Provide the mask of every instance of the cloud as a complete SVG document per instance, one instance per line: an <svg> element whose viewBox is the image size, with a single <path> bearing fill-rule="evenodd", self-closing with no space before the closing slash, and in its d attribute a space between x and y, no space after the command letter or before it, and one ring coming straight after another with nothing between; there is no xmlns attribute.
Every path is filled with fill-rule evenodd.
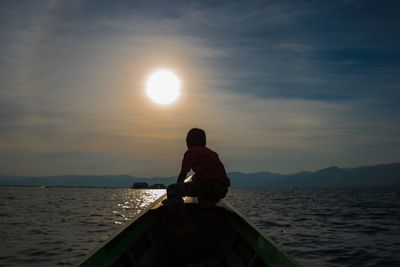
<svg viewBox="0 0 400 267"><path fill-rule="evenodd" d="M187 130L195 126L205 128L208 134L210 146L220 153L229 170L290 172L302 169L314 169L333 164L345 166L399 160L395 153L399 145L398 104L399 64L396 28L391 10L385 18L373 14L371 4L336 2L320 6L310 2L220 2L216 4L194 2L178 3L169 7L163 3L66 2L26 2L3 6L1 20L2 37L0 67L0 142L1 168L4 172L22 174L105 173L127 173L144 176L176 174L185 148L184 138ZM182 78L183 92L178 102L168 108L153 105L145 96L144 83L147 75L157 67L169 67ZM364 28L377 22L380 27ZM342 11L344 20L338 19ZM352 22L353 16L360 20Z"/></svg>

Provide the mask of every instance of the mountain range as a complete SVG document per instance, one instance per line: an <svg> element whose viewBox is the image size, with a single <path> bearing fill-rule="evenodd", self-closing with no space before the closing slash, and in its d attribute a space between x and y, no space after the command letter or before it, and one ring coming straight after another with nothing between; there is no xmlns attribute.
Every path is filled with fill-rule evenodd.
<svg viewBox="0 0 400 267"><path fill-rule="evenodd" d="M400 163L391 163L351 168L340 168L335 166L326 168L312 172L306 171L290 174L280 174L268 172L247 173L237 172L233 172L227 173L231 180L231 186L235 188L253 187L276 188L286 188L290 187L303 188L335 188L358 187L400 187ZM63 186L67 187L71 186L78 187L129 187L136 182L146 182L150 184L161 183L168 185L176 181L176 177L157 177L147 178L128 175L74 175L52 176L37 177L25 176L6 176L0 176L0 186Z"/></svg>

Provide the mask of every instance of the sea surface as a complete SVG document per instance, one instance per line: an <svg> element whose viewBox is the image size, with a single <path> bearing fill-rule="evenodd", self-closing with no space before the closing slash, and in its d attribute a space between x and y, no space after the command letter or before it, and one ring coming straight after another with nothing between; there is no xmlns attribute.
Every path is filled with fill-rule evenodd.
<svg viewBox="0 0 400 267"><path fill-rule="evenodd" d="M226 200L243 214L275 243L305 266L400 266L400 190L393 189L325 190L307 190L301 189L269 190L231 189ZM43 188L21 187L0 187L0 266L71 266L130 221L134 215L138 213L163 194L166 190L97 189L79 188Z"/></svg>

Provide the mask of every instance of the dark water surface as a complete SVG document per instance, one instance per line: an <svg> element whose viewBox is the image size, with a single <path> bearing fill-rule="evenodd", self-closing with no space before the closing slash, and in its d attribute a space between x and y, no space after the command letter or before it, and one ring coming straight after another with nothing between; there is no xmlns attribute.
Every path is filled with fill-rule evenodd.
<svg viewBox="0 0 400 267"><path fill-rule="evenodd" d="M14 188L0 188L0 239L1 243L0 256L0 266L60 266L74 264L100 243L129 221L132 217L146 207L165 192L165 190L151 190L64 188L32 188L16 187Z"/></svg>
<svg viewBox="0 0 400 267"><path fill-rule="evenodd" d="M305 266L400 266L400 190L245 190L231 189L226 199L272 240ZM97 189L57 188L32 188L16 187L12 188L0 187L0 266L69 266L77 262L92 249L97 246L125 224L135 215L164 193L165 190Z"/></svg>
<svg viewBox="0 0 400 267"><path fill-rule="evenodd" d="M305 266L400 266L400 190L365 190L232 190L228 198L229 202L237 208L272 240Z"/></svg>

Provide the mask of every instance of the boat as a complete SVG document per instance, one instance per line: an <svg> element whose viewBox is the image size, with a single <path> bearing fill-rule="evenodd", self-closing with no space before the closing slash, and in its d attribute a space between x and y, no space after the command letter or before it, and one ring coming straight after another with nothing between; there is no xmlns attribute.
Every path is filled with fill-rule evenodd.
<svg viewBox="0 0 400 267"><path fill-rule="evenodd" d="M185 208L184 217L174 216L162 202L167 197L163 195L135 217L131 223L91 252L80 262L75 266L82 267L101 267L150 266L232 266L242 267L247 266L259 267L263 266L276 267L292 267L301 266L298 262L289 256L263 234L248 220L225 201L221 200L215 207L207 208L202 208L191 199L185 201Z"/></svg>

